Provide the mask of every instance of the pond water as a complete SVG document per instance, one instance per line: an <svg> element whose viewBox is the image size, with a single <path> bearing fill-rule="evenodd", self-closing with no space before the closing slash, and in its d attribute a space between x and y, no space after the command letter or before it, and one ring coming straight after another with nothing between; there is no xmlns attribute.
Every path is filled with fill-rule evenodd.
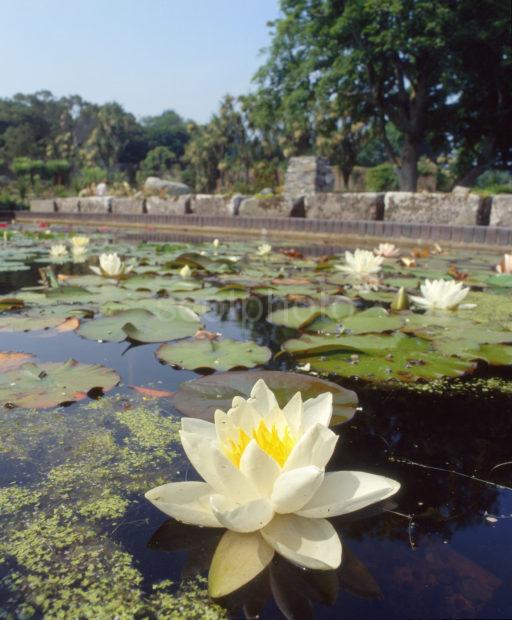
<svg viewBox="0 0 512 620"><path fill-rule="evenodd" d="M364 286L335 267L346 263L342 254L314 258L291 251L258 254L258 242L232 242L219 244L144 243L93 233L85 262L47 258L50 245L69 241L66 233L11 232L0 248L0 368L11 380L0 384L0 618L463 618L511 618L512 614L512 277L495 275L499 254L435 249L416 251L415 264L405 266L397 257L384 259L379 284ZM278 556L256 579L224 599L212 602L207 593L208 568L222 531L177 524L144 499L145 491L170 481L199 479L183 454L178 435L180 414L171 396L183 383L222 369L239 353L221 345L213 357L198 346L232 340L255 342L262 350L240 351L240 366L251 367L256 379L261 368L323 378L356 392L359 400L355 415L335 429L341 436L328 469L366 471L399 480L401 491L381 505L332 520L343 544L343 561L338 571L304 571ZM413 296L425 278L459 279L472 289L457 311L389 310L401 285ZM34 397L34 383L10 374L23 368L16 363L7 371L5 352L31 353L27 361L52 379L55 368L44 364L74 359L80 364L99 364L118 373L119 382L99 372L88 385L86 368L79 365L72 392L57 382L48 393ZM115 250L136 267L120 282L91 273L100 253ZM129 311L120 336L118 323L105 327L100 321ZM197 312L197 321L173 309L173 300ZM191 344L188 348L160 350L162 342ZM186 339L176 340L167 333L169 323ZM202 339L193 338L198 327L208 332ZM192 274L179 272L188 264ZM137 391L133 386L162 392ZM99 385L109 388L102 397Z"/></svg>

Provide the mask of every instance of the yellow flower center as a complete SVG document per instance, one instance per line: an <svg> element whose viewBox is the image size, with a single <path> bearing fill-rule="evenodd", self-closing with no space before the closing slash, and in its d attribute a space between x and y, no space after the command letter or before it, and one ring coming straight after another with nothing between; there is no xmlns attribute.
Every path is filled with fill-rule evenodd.
<svg viewBox="0 0 512 620"><path fill-rule="evenodd" d="M241 456L252 439L254 439L262 450L273 459L282 467L286 461L292 449L296 443L287 425L281 434L275 425L272 425L270 429L266 426L262 419L258 426L252 430L252 437L250 436L241 429L238 430L238 440L229 440L228 444L223 447L226 455L237 468L239 468Z"/></svg>

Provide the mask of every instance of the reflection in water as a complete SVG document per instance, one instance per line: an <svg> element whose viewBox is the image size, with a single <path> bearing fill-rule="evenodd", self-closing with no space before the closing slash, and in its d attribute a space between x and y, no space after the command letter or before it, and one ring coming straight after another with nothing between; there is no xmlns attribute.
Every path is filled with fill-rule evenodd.
<svg viewBox="0 0 512 620"><path fill-rule="evenodd" d="M344 544L342 565L336 570L321 571L299 568L277 554L263 571L243 587L217 601L236 617L255 618L260 616L266 608L275 605L285 618L304 619L315 617L313 604L317 603L332 608L336 603L341 592L345 590L359 597L370 599L378 599L382 597L382 593L377 583L365 566L348 547ZM153 535L148 544L151 549L173 553L186 552L187 558L183 566L181 575L182 579L191 577L198 573L203 573L209 569L215 550L223 535L223 531L209 528L198 529L169 519Z"/></svg>

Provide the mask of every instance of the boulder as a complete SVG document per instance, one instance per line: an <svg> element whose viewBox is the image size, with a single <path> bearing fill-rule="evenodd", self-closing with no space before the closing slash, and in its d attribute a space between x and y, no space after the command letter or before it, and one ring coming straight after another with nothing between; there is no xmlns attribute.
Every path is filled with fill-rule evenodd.
<svg viewBox="0 0 512 620"><path fill-rule="evenodd" d="M113 199L109 197L85 197L79 199L79 208L80 212L87 213L107 213L111 211L111 203Z"/></svg>
<svg viewBox="0 0 512 620"><path fill-rule="evenodd" d="M493 196L492 199L490 215L490 225L495 226L512 227L512 194L499 194Z"/></svg>
<svg viewBox="0 0 512 620"><path fill-rule="evenodd" d="M479 218L479 213L484 203L480 196L472 194L466 197L451 193L401 192L387 192L385 197L384 220L405 223L449 224L454 225L476 225Z"/></svg>
<svg viewBox="0 0 512 620"><path fill-rule="evenodd" d="M283 196L274 196L267 198L261 198L251 197L243 199L240 204L238 213L239 217L286 217L290 216L292 208L289 202Z"/></svg>
<svg viewBox="0 0 512 620"><path fill-rule="evenodd" d="M211 195L209 194L197 194L191 196L190 206L191 212L200 215L223 215L225 216L230 214L229 207L230 202L227 196L220 194Z"/></svg>
<svg viewBox="0 0 512 620"><path fill-rule="evenodd" d="M184 215L190 211L190 195L182 195L163 199L156 196L148 197L145 202L145 211L149 214L157 214L155 215L165 214Z"/></svg>
<svg viewBox="0 0 512 620"><path fill-rule="evenodd" d="M43 213L55 212L58 208L54 199L34 199L30 201L30 212Z"/></svg>
<svg viewBox="0 0 512 620"><path fill-rule="evenodd" d="M307 218L328 219L347 220L345 221L361 220L370 221L382 219L384 207L384 193L326 193L305 196L305 214Z"/></svg>
<svg viewBox="0 0 512 620"><path fill-rule="evenodd" d="M79 201L78 197L70 197L68 198L58 198L55 200L58 212L79 212Z"/></svg>
<svg viewBox="0 0 512 620"><path fill-rule="evenodd" d="M114 214L143 214L143 198L127 197L113 197L111 200L111 212Z"/></svg>
<svg viewBox="0 0 512 620"><path fill-rule="evenodd" d="M262 190L258 192L259 195L264 196L270 196L274 195L274 190L273 192L272 188L266 187L267 188L263 188Z"/></svg>
<svg viewBox="0 0 512 620"><path fill-rule="evenodd" d="M191 193L191 189L185 184L178 182L157 178L159 177L148 177L144 184L144 189L146 193L159 195L160 194L174 196Z"/></svg>

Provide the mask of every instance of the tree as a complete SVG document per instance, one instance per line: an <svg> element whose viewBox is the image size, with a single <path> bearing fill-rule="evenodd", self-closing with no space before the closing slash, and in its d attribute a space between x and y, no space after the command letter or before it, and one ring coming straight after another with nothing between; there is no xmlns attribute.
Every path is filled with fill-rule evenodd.
<svg viewBox="0 0 512 620"><path fill-rule="evenodd" d="M464 19L469 18L475 29L482 25L479 36L495 50L487 58L496 65L496 54L503 53L506 28L502 18L502 2L485 1L485 8L476 10L479 0L333 0L281 0L282 17L273 24L273 37L266 63L256 76L261 89L274 91L279 98L278 115L284 115L291 110L293 119L302 106L302 125L304 133L312 126L316 132L313 114L326 109L325 102L334 102L340 122L349 117L351 126L355 123L370 124L379 134L389 159L398 168L401 190L415 190L418 176L417 163L422 152L432 157L434 151L450 150L461 137L452 135L454 130L465 131L462 126L453 127L450 123L453 100L461 83L477 85L477 74L468 62L468 70L463 70L463 41L469 54L470 41L467 36L468 26ZM468 108L463 117L473 114L477 123L480 116L478 98L472 97L459 99ZM386 129L391 123L400 133L401 150L397 152L387 135ZM493 23L493 27L482 27L485 18ZM458 71L460 78L452 78Z"/></svg>
<svg viewBox="0 0 512 620"><path fill-rule="evenodd" d="M185 147L190 137L186 121L178 114L172 110L166 110L161 115L144 117L141 121L142 131L150 149L160 146L166 147L175 154L177 159L181 159L184 154Z"/></svg>
<svg viewBox="0 0 512 620"><path fill-rule="evenodd" d="M248 134L247 123L243 110L239 103L234 97L227 95L221 102L218 114L214 115L208 124L201 126L191 126L191 139L185 150L185 161L188 165L187 179L198 191L214 191L218 186L222 188L241 188L246 187L250 184L252 166L254 162L254 154L253 145Z"/></svg>
<svg viewBox="0 0 512 620"><path fill-rule="evenodd" d="M145 159L141 162L140 169L142 176L146 177L151 176L164 176L170 172L172 166L176 161L176 155L168 148L164 146L157 146L149 151Z"/></svg>
<svg viewBox="0 0 512 620"><path fill-rule="evenodd" d="M448 121L452 127L457 156L455 171L458 185L471 186L482 173L493 166L512 170L512 138L510 132L512 125L512 51L510 35L511 8L509 0L461 0L458 12L459 24L448 44L457 69L446 76L448 87L457 94L452 105Z"/></svg>

